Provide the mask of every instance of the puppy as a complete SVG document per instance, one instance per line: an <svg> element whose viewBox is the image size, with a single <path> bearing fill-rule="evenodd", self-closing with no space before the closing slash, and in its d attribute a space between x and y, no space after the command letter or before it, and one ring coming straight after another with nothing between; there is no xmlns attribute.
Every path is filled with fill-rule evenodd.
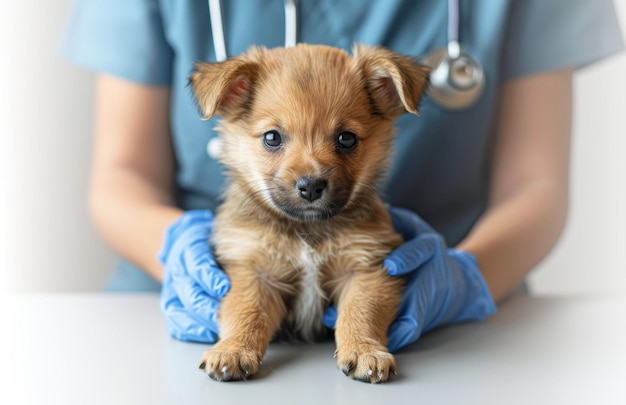
<svg viewBox="0 0 626 405"><path fill-rule="evenodd" d="M199 63L189 80L205 120L217 113L223 118L217 129L222 139L221 161L225 165L229 179L222 204L218 209L212 242L219 263L231 279L231 289L223 301L219 313L220 341L203 354L200 367L217 381L243 380L256 373L271 338L282 327L305 341L313 341L323 333L322 314L331 302L339 311L335 329L337 365L345 374L355 379L373 383L385 382L396 370L395 360L386 348L387 330L397 311L403 287L402 279L389 276L382 265L383 259L404 240L392 228L389 215L375 188L388 167L394 136L393 123L395 118L406 111L416 114L419 101L427 83L428 70L407 58L381 48L356 45L352 56L336 48L300 44L292 48L265 49L256 47L222 63Z"/></svg>

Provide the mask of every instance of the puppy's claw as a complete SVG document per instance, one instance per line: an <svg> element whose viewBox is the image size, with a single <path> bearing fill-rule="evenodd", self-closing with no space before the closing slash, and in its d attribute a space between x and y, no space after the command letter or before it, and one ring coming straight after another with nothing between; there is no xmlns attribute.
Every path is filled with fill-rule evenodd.
<svg viewBox="0 0 626 405"><path fill-rule="evenodd" d="M345 374L343 375L349 376L353 370L354 368L354 364L351 362L349 362L341 366L341 371Z"/></svg>

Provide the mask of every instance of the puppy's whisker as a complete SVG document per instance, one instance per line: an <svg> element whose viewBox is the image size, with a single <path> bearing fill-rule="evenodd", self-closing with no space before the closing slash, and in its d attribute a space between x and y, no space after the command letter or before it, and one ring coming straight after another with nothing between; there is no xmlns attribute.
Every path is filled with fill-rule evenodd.
<svg viewBox="0 0 626 405"><path fill-rule="evenodd" d="M248 194L247 197L240 202L240 209L244 210L250 205L259 206L258 201L259 197L266 204L271 205L271 198L269 195L273 188L264 188L266 189L257 190L253 192Z"/></svg>
<svg viewBox="0 0 626 405"><path fill-rule="evenodd" d="M270 187L266 186L263 182L256 180L242 183L242 189L246 190L244 197L240 200L239 208L242 210L247 209L249 205L258 206L259 200L266 204L271 204L271 194L275 189L275 187Z"/></svg>

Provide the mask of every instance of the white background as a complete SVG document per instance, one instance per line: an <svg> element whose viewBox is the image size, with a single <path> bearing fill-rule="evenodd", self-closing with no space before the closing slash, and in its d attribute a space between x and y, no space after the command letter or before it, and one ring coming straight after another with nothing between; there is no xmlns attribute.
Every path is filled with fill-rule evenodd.
<svg viewBox="0 0 626 405"><path fill-rule="evenodd" d="M0 290L99 290L115 258L102 243L91 226L86 210L85 198L91 147L92 75L57 58L58 47L71 0L23 2L0 1ZM601 293L626 292L626 112L626 54L623 53L577 73L572 171L573 175L571 212L568 225L560 244L529 278L532 289L537 293ZM626 27L626 0L617 0L622 27Z"/></svg>

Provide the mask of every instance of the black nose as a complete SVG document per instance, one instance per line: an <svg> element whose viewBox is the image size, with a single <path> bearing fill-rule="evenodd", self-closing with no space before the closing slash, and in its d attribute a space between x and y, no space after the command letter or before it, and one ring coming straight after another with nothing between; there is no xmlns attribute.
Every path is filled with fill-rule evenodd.
<svg viewBox="0 0 626 405"><path fill-rule="evenodd" d="M321 197L327 185L327 181L323 179L318 178L314 178L303 176L297 180L296 185L296 189L301 198L303 198L311 202L315 201Z"/></svg>

